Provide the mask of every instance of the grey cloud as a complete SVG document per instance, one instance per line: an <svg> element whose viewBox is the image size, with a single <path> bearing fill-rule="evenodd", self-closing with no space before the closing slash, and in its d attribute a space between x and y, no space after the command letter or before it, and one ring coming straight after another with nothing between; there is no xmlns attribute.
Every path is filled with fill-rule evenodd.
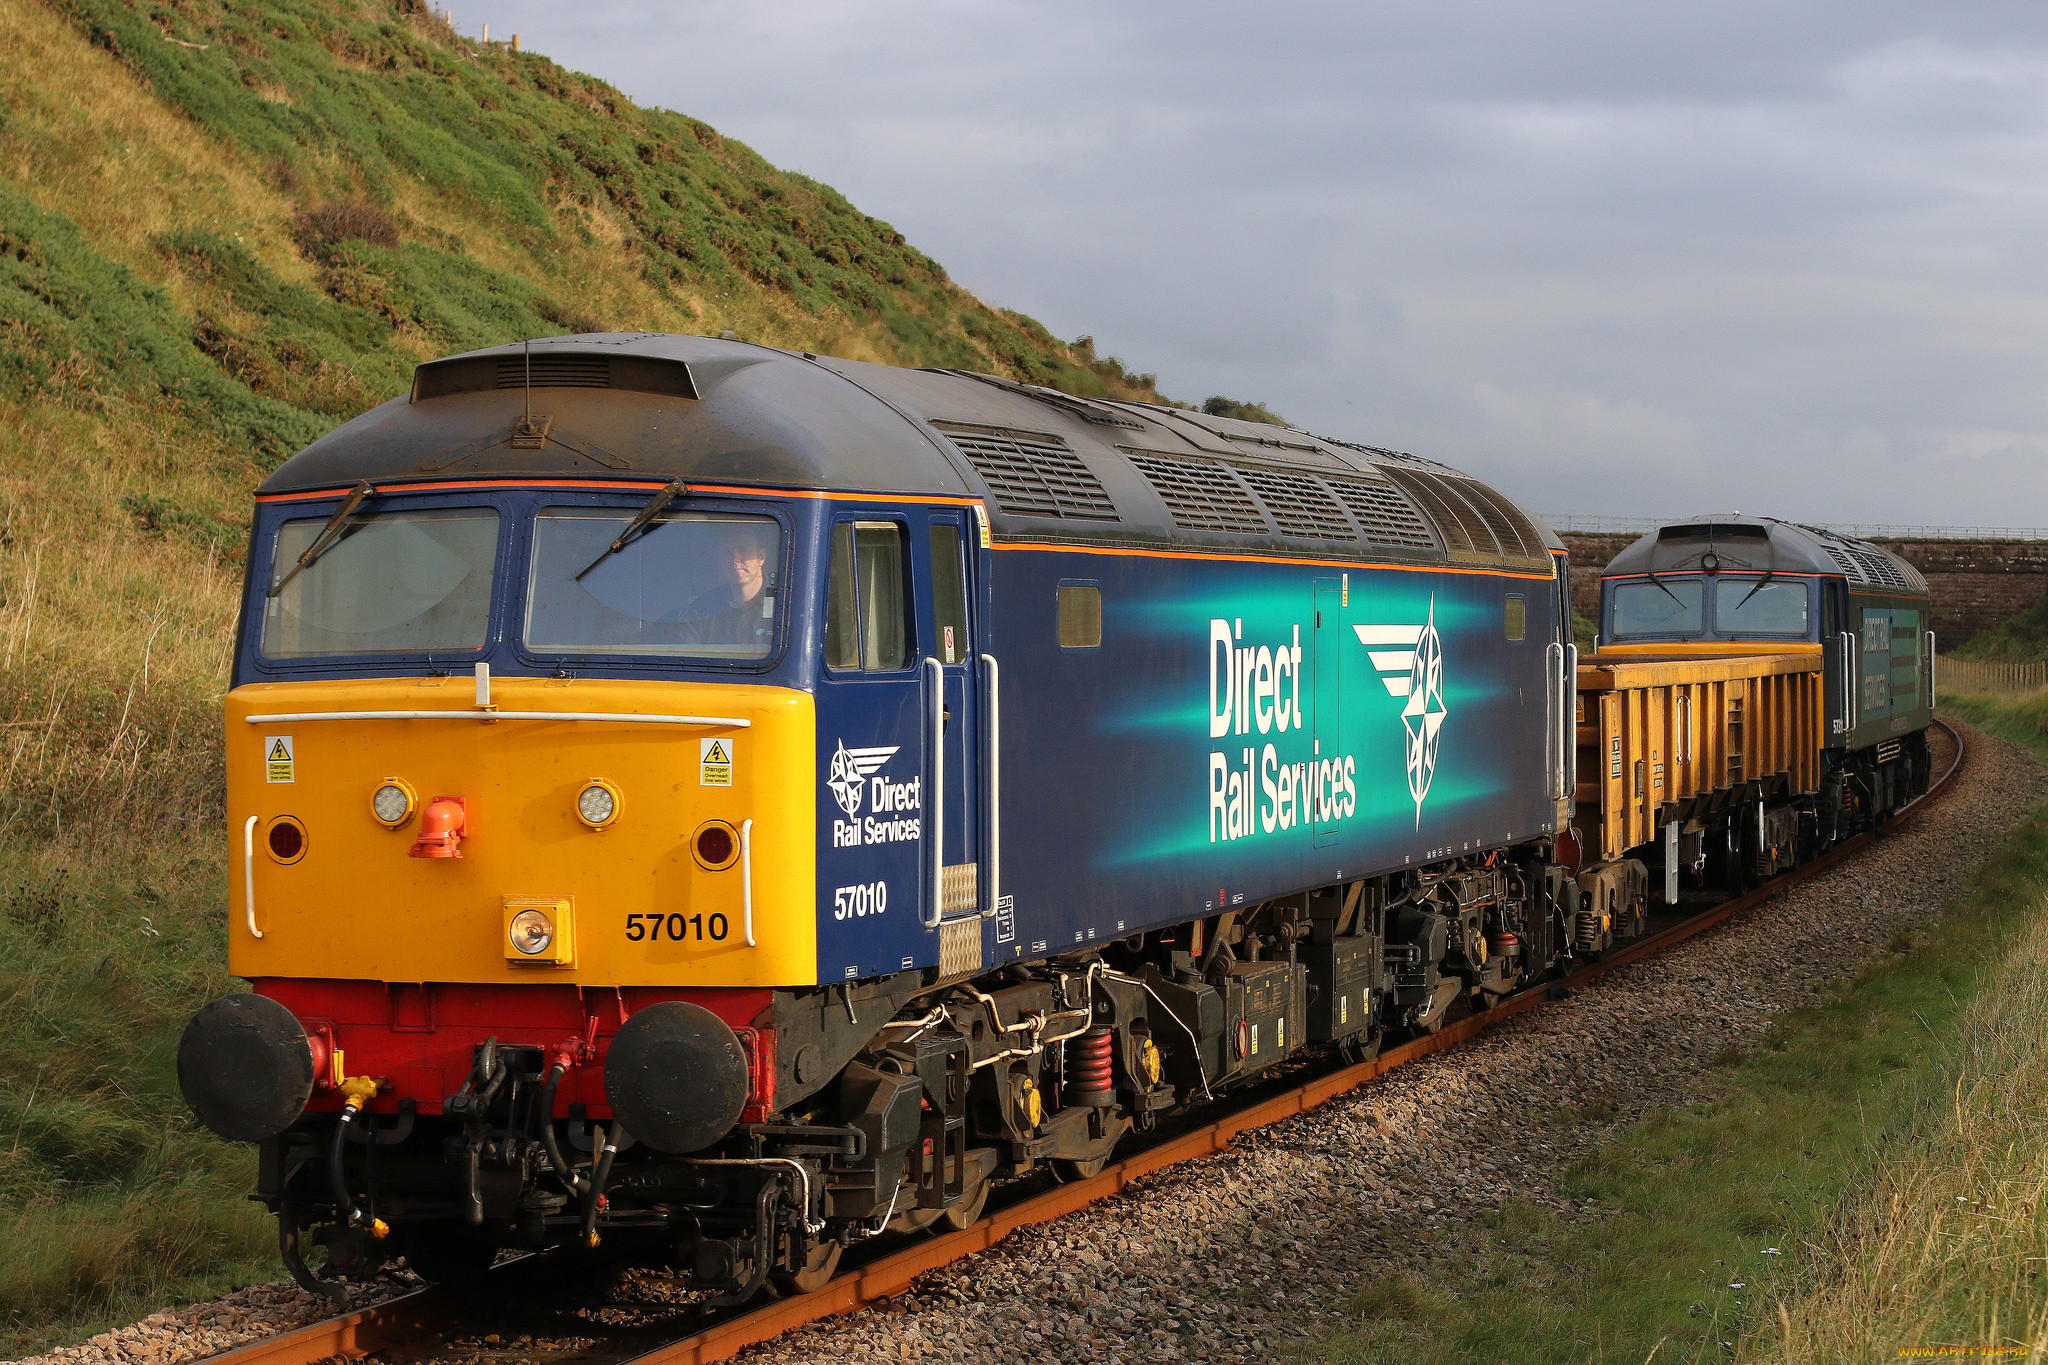
<svg viewBox="0 0 2048 1365"><path fill-rule="evenodd" d="M2048 524L2048 256L2048 13L2033 4L1747 0L1687 8L1620 0L1355 3L1138 5L946 0L542 4L488 0L459 21L524 32L530 46L743 139L771 160L822 179L906 232L976 293L1038 316L1063 336L1087 331L1176 394L1256 396L1312 429L1421 450L1490 476L1539 509L1663 513L1730 505L1831 519Z"/></svg>

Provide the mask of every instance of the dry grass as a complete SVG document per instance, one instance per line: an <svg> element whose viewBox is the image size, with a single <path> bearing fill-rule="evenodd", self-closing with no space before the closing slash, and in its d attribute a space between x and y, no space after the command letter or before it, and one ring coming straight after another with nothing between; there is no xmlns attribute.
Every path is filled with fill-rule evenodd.
<svg viewBox="0 0 2048 1365"><path fill-rule="evenodd" d="M224 518L232 495L220 476L178 470L177 451L141 423L109 423L45 402L0 405L0 837L57 837L84 819L97 828L188 828L218 820L220 779L218 702L227 672L240 568L240 530ZM140 497L168 510L154 531L131 509Z"/></svg>
<svg viewBox="0 0 2048 1365"><path fill-rule="evenodd" d="M2009 1358L2039 1362L2048 1356L2048 1055L2048 903L2042 902L1969 1004L1911 1140L1879 1160L1866 1192L1835 1222L1819 1249L1831 1268L1818 1290L1783 1308L1778 1323L1744 1353L1746 1358L1815 1365L1893 1358L1913 1347L2019 1348Z"/></svg>

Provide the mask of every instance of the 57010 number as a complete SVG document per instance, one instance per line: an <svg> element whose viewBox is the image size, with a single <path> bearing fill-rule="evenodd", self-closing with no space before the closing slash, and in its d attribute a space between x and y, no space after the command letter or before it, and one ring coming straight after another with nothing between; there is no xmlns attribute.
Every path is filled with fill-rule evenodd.
<svg viewBox="0 0 2048 1365"><path fill-rule="evenodd" d="M692 939L718 941L725 939L729 931L728 917L721 913L713 913L707 918L700 914L688 915L680 914L639 913L627 915L625 936L630 942L658 941L664 938L676 942L684 942Z"/></svg>

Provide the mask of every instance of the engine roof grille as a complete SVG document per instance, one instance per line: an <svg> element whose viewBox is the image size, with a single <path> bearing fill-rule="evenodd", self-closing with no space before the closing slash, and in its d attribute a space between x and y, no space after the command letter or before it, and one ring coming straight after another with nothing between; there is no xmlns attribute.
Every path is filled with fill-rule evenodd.
<svg viewBox="0 0 2048 1365"><path fill-rule="evenodd" d="M610 358L602 355L544 354L529 359L516 355L498 357L496 368L496 382L499 389L517 389L527 386L529 363L531 368L530 384L535 387L611 387Z"/></svg>
<svg viewBox="0 0 2048 1365"><path fill-rule="evenodd" d="M1850 547L1846 552L1862 570L1864 578L1869 582L1902 591L1910 591L1912 586L1886 554Z"/></svg>
<svg viewBox="0 0 2048 1365"><path fill-rule="evenodd" d="M1253 490L1283 534L1308 538L1335 540L1351 540L1357 537L1342 509L1318 480L1308 476L1267 469L1236 466L1235 473Z"/></svg>
<svg viewBox="0 0 2048 1365"><path fill-rule="evenodd" d="M1437 549L1437 541L1413 505L1401 492L1392 486L1351 479L1325 478L1324 482L1344 504L1369 541L1380 544L1425 549Z"/></svg>
<svg viewBox="0 0 2048 1365"><path fill-rule="evenodd" d="M1498 553L1497 543L1481 518L1448 482L1420 469L1389 464L1381 466L1388 477L1414 499L1440 530L1448 553L1454 557L1492 557Z"/></svg>
<svg viewBox="0 0 2048 1365"><path fill-rule="evenodd" d="M455 394L533 388L595 388L630 391L692 399L699 397L687 364L671 359L615 353L564 350L543 344L528 352L456 357L424 363L416 368L412 401L419 402Z"/></svg>
<svg viewBox="0 0 2048 1365"><path fill-rule="evenodd" d="M1534 563L1548 562L1548 552L1536 527L1519 508L1484 485L1468 480L1458 480L1454 487L1476 508L1499 543L1503 557Z"/></svg>
<svg viewBox="0 0 2048 1365"><path fill-rule="evenodd" d="M1126 452L1132 464L1147 478L1169 509L1176 524L1184 529L1265 534L1269 528L1258 506L1228 469L1218 465Z"/></svg>
<svg viewBox="0 0 2048 1365"><path fill-rule="evenodd" d="M1117 509L1093 472L1056 436L1008 432L1002 433L947 430L946 435L964 454L988 486L999 510L1007 514L1081 520L1119 521Z"/></svg>

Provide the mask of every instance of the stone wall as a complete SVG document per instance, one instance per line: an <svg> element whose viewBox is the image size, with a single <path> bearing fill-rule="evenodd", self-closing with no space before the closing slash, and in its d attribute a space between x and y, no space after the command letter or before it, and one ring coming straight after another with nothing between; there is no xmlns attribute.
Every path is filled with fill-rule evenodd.
<svg viewBox="0 0 2048 1365"><path fill-rule="evenodd" d="M1944 648L1962 643L1979 631L2003 622L2039 600L2048 589L2048 541L1903 540L1874 542L1911 563L1928 578L1934 603L1932 626ZM1597 620L1599 576L1611 559L1635 540L1635 536L1567 533L1560 536L1572 554L1572 596L1574 609L1589 620Z"/></svg>

